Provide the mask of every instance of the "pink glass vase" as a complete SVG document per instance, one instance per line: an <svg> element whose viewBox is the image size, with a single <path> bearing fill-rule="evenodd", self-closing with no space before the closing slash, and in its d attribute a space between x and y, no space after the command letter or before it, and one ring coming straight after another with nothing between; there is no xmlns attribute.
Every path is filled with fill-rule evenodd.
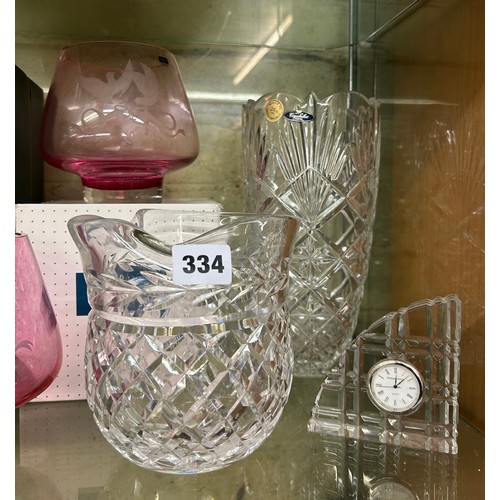
<svg viewBox="0 0 500 500"><path fill-rule="evenodd" d="M56 318L29 238L26 234L16 233L15 238L15 406L17 407L31 400L43 392L53 381L59 372L62 361L62 343Z"/></svg>

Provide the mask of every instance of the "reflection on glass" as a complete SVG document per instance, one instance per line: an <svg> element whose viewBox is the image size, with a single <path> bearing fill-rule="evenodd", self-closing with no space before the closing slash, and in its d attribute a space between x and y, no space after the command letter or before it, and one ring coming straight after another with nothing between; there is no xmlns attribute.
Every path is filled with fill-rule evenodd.
<svg viewBox="0 0 500 500"><path fill-rule="evenodd" d="M52 480L45 474L31 467L16 465L15 470L16 499L37 500L63 500L62 494Z"/></svg>
<svg viewBox="0 0 500 500"><path fill-rule="evenodd" d="M452 455L408 448L385 444L321 434L317 434L318 446L321 450L323 461L316 469L316 481L321 484L322 498L345 500L409 500L440 499L453 500L457 498L457 457Z"/></svg>
<svg viewBox="0 0 500 500"><path fill-rule="evenodd" d="M402 492L409 487L419 500L454 500L459 497L469 500L484 498L484 438L466 424L461 427L461 451L457 456L361 441L306 431L307 420L321 379L295 378L290 399L276 428L262 446L247 458L218 471L192 475L165 475L136 466L119 455L102 436L95 424L85 401L42 403L20 407L20 450L21 463L50 477L66 499L97 500L192 500L376 500L382 492ZM28 484L19 484L19 495L23 500L27 498ZM382 500L392 500L388 495Z"/></svg>
<svg viewBox="0 0 500 500"><path fill-rule="evenodd" d="M275 497L278 491L269 474L258 460L254 460L236 463L222 470L214 471L208 474L183 476L185 475L167 476L135 466L129 462L121 460L118 466L110 475L96 500L152 499L193 500L193 499L210 500L269 498Z"/></svg>

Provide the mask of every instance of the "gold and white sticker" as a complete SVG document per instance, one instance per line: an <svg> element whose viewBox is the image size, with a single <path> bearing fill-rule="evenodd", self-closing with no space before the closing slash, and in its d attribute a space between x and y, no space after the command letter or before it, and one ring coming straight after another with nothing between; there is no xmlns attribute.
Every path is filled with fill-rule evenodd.
<svg viewBox="0 0 500 500"><path fill-rule="evenodd" d="M282 103L277 99L271 99L266 105L265 109L265 113L266 117L269 121L274 122L280 119L284 112L284 107Z"/></svg>

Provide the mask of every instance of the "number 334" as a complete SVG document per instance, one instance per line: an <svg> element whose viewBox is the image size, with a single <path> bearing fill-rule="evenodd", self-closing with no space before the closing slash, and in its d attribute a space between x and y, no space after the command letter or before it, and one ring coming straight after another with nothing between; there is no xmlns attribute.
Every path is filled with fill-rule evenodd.
<svg viewBox="0 0 500 500"><path fill-rule="evenodd" d="M181 269L187 274L191 274L196 271L203 274L208 273L212 270L222 274L224 270L222 255L215 255L211 263L209 257L206 255L201 254L196 257L189 255L185 255L181 260L187 264Z"/></svg>

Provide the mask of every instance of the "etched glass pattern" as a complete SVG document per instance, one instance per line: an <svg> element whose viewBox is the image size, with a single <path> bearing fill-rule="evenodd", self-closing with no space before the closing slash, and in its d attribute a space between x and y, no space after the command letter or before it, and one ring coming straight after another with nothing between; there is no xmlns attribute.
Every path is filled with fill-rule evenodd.
<svg viewBox="0 0 500 500"><path fill-rule="evenodd" d="M454 295L416 302L383 317L361 333L343 355L322 384L314 405L308 428L312 431L377 442L454 454L458 452L457 442L459 367L459 344L461 332L461 301ZM405 415L383 412L373 405L367 393L367 375L371 367L380 360L389 358L408 361L420 371L424 384L423 404L413 413Z"/></svg>
<svg viewBox="0 0 500 500"><path fill-rule="evenodd" d="M193 473L219 469L246 456L260 446L274 428L287 401L292 381L293 359L288 326L289 320L284 306L288 279L287 267L297 223L289 217L215 214L179 214L168 211L147 209L138 212L133 223L85 215L72 218L67 225L81 253L91 307L85 356L87 399L97 424L105 437L123 456L140 466L162 472ZM232 250L232 283L228 285L176 285L172 280L172 243L200 243L226 242Z"/></svg>
<svg viewBox="0 0 500 500"><path fill-rule="evenodd" d="M250 101L243 107L243 145L247 210L265 213L283 213L299 218L300 225L290 269L291 277L289 303L295 364L294 373L299 376L320 376L325 374L339 355L351 341L356 324L368 269L378 182L379 150L379 114L376 102L356 93L336 93L321 101L312 93L303 101L291 95L278 93L263 96L257 101Z"/></svg>

